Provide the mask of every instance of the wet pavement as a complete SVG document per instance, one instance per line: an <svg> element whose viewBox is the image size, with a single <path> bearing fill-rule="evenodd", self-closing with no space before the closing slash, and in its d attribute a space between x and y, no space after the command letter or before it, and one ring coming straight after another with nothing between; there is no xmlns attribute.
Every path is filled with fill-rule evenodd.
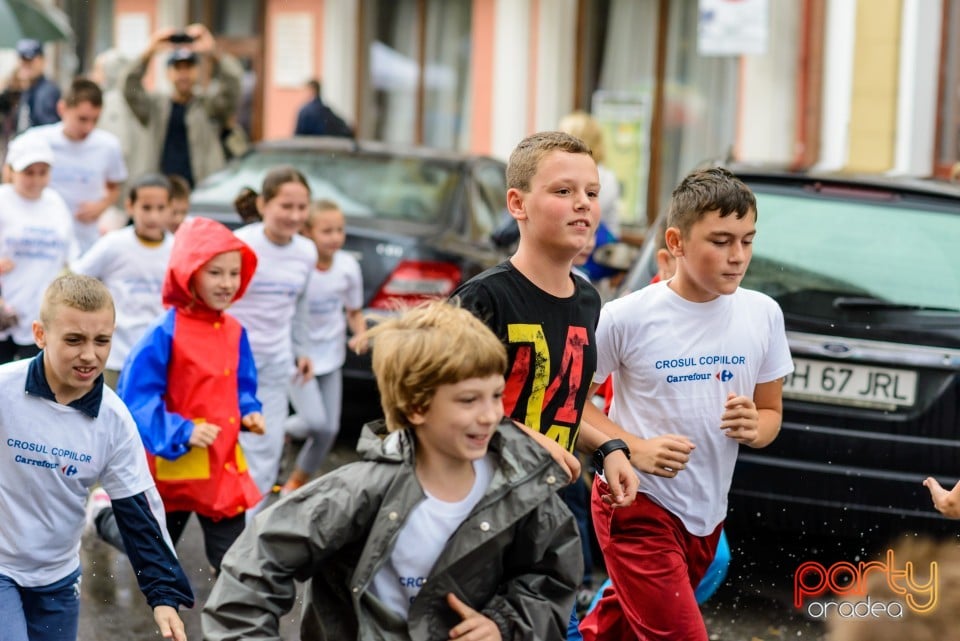
<svg viewBox="0 0 960 641"><path fill-rule="evenodd" d="M792 549L789 542L758 537L748 542L731 540L733 560L726 582L702 609L711 641L767 641L789 639L824 640L823 625L797 612L791 605L793 571L809 549L809 544ZM85 536L80 553L84 570L79 641L156 641L161 639L126 557L95 537ZM193 518L185 530L177 552L193 586L198 605L205 602L214 582L203 552L201 530ZM281 639L292 641L299 638L299 603L281 622ZM181 613L189 639L197 641L202 638L199 606ZM325 468L330 468L356 458L349 445L341 443L334 449Z"/></svg>

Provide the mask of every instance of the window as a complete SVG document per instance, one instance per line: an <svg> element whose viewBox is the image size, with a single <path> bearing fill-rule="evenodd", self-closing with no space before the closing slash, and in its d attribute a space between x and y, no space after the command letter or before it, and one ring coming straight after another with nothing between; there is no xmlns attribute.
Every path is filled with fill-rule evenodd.
<svg viewBox="0 0 960 641"><path fill-rule="evenodd" d="M447 149L462 149L468 146L469 127L467 102L470 83L471 18L472 0L367 0L362 3L364 49L368 71L363 80L360 131L361 136L392 142L423 145Z"/></svg>

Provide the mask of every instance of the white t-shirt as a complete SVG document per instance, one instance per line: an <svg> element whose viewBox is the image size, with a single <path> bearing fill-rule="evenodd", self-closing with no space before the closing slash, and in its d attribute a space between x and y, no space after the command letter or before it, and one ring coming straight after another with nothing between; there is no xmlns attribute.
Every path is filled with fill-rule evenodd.
<svg viewBox="0 0 960 641"><path fill-rule="evenodd" d="M258 370L262 374L266 371L284 376L292 372L294 367L294 353L292 339L294 319L298 305L304 301L308 283L317 261L317 249L311 241L298 235L287 245L276 245L265 236L262 223L255 223L236 230L235 234L253 249L259 259L256 271L243 297L230 308L230 313L237 318L246 329ZM302 308L306 314L306 304Z"/></svg>
<svg viewBox="0 0 960 641"><path fill-rule="evenodd" d="M419 592L452 534L468 516L486 492L494 472L494 462L490 454L474 462L475 478L473 487L463 500L456 502L442 501L425 492L426 498L414 508L399 531L388 561L374 575L370 590L385 605L406 618L411 604Z"/></svg>
<svg viewBox="0 0 960 641"><path fill-rule="evenodd" d="M91 276L102 280L113 296L116 309L116 326L106 368L120 370L131 349L151 323L164 312L161 293L162 285L173 244L173 235L165 234L163 241L157 244L147 244L137 237L131 225L104 235L81 257L71 263L71 269L77 273Z"/></svg>
<svg viewBox="0 0 960 641"><path fill-rule="evenodd" d="M37 136L45 140L54 152L55 161L52 167L50 187L59 193L66 202L72 216L76 213L80 203L98 201L104 197L106 183L123 183L128 176L119 140L114 134L96 128L82 141L69 140L63 133L63 123L56 123L31 128L23 136ZM74 228L80 252L84 252L95 242L99 235L97 222L82 223L73 218Z"/></svg>
<svg viewBox="0 0 960 641"><path fill-rule="evenodd" d="M309 311L309 354L316 375L323 375L339 369L345 361L347 324L344 310L359 310L363 304L363 290L360 263L350 254L341 250L335 252L331 266L327 270L314 269L306 294Z"/></svg>
<svg viewBox="0 0 960 641"><path fill-rule="evenodd" d="M137 428L127 408L111 389L105 387L98 417L93 418L74 408L25 393L26 375L32 358L0 366L0 544L0 574L9 576L21 586L30 587L46 585L61 579L78 567L81 535L85 522L85 503L91 487L99 482L113 499L127 498L149 490L154 485Z"/></svg>
<svg viewBox="0 0 960 641"><path fill-rule="evenodd" d="M0 185L0 258L10 258L14 263L14 269L0 276L0 294L6 303L17 312L18 325L0 333L0 341L11 337L18 345L32 345L34 341L32 333L32 322L37 319L44 291L76 253L71 216L62 198L50 188L45 189L38 200L30 200L20 197L10 184Z"/></svg>
<svg viewBox="0 0 960 641"><path fill-rule="evenodd" d="M785 333L782 311L774 300L762 293L741 289L703 304L685 300L661 281L603 306L597 331L598 363L594 380L599 382L614 373L614 397L609 417L628 432L646 438L667 434L685 435L696 445L686 469L672 479L643 474L639 490L682 520L689 533L705 537L726 517L728 494L739 446L719 429L728 392L751 397L757 384L778 380L794 369Z"/></svg>

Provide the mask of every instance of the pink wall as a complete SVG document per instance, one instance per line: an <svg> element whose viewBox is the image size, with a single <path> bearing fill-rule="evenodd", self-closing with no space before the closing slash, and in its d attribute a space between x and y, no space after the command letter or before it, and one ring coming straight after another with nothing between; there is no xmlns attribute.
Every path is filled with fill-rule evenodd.
<svg viewBox="0 0 960 641"><path fill-rule="evenodd" d="M309 91L303 87L279 87L275 85L274 70L275 43L273 39L275 22L278 16L292 12L306 12L313 15L314 23L313 41L314 45L314 73L316 78L321 78L323 61L322 45L324 6L324 0L267 0L265 27L263 35L264 49L264 116L263 139L272 139L288 137L293 134L298 108L309 98ZM354 24L344 28L355 28Z"/></svg>
<svg viewBox="0 0 960 641"><path fill-rule="evenodd" d="M472 123L471 151L482 153L490 153L491 149L494 42L495 36L495 0L474 0L472 18L472 51L471 58L472 74Z"/></svg>

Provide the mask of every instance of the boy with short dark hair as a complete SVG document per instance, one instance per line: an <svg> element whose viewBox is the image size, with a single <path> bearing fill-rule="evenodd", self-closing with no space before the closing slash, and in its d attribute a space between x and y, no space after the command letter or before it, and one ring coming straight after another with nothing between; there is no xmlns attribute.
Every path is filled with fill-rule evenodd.
<svg viewBox="0 0 960 641"><path fill-rule="evenodd" d="M609 491L601 478L595 481L592 508L595 527L613 584L580 627L585 639L707 640L707 633L693 592L713 559L727 510L727 496L740 444L763 448L777 437L782 417L782 380L793 368L780 307L769 296L739 287L750 261L757 217L756 200L749 188L726 169L713 168L690 173L673 192L665 235L667 247L676 260L675 276L604 305L597 331L598 355L597 381L615 373L614 398L609 420L592 405L584 414L603 431L628 443L636 471L645 473L636 503L624 510L611 510L601 498Z"/></svg>
<svg viewBox="0 0 960 641"><path fill-rule="evenodd" d="M277 637L279 617L293 606L296 595L295 580L309 581L301 629L303 640L377 639L396 640L448 638L562 640L582 568L576 525L554 491L564 472L551 457L503 417L502 400L506 354L498 339L470 313L444 301L435 301L384 321L367 332L373 343L373 366L386 419L366 425L358 448L364 460L340 468L305 485L258 515L223 559L222 572L203 611L204 638L210 641Z"/></svg>
<svg viewBox="0 0 960 641"><path fill-rule="evenodd" d="M106 287L94 278L67 273L54 280L44 294L38 321L33 321L33 335L42 352L32 359L0 366L0 503L4 517L0 535L0 611L5 641L76 638L79 617L80 541L85 519L84 500L91 487L98 482L110 493L128 556L163 637L186 641L177 607L193 605L193 593L166 534L162 506L149 471L140 438L130 413L113 391L103 385L102 371L109 351L115 318L112 299Z"/></svg>

